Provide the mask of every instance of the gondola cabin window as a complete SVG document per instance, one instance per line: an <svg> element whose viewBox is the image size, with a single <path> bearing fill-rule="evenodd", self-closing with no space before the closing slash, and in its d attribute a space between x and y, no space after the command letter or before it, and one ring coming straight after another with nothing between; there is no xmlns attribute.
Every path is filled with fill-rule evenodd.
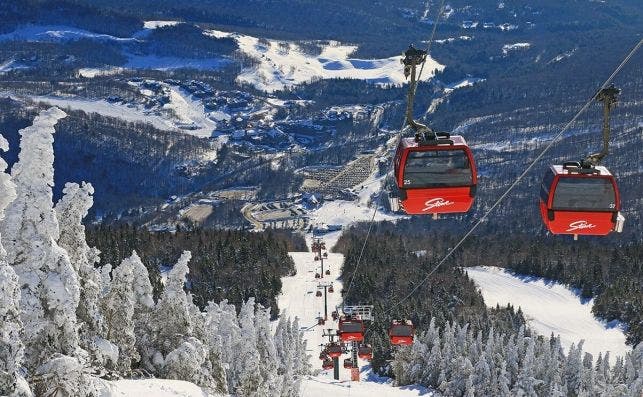
<svg viewBox="0 0 643 397"><path fill-rule="evenodd" d="M557 210L614 211L616 207L616 200L614 188L611 180L607 178L585 177L561 177L556 185L555 192L553 199L552 207Z"/></svg>
<svg viewBox="0 0 643 397"><path fill-rule="evenodd" d="M437 150L433 151L410 151L406 160L403 178L403 188L409 188L446 187L469 186L473 184L470 162L466 153L464 150Z"/></svg>

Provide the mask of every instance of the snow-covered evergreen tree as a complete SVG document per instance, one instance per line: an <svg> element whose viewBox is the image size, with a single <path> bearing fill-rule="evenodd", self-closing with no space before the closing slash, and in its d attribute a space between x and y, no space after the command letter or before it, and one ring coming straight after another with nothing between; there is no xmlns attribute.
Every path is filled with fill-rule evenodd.
<svg viewBox="0 0 643 397"><path fill-rule="evenodd" d="M303 335L300 329L299 317L294 318L290 331L290 335L291 339L295 345L294 371L296 384L299 385L301 378L310 372L309 361L309 357L307 353L307 343L303 336Z"/></svg>
<svg viewBox="0 0 643 397"><path fill-rule="evenodd" d="M219 305L211 301L205 310L204 321L204 330L207 330L203 336L203 340L208 349L208 354L212 368L211 374L213 379L216 384L216 391L223 393L227 393L229 381L227 377L226 370L227 366L224 360L223 347L224 335L229 334L224 328L233 325L237 328L236 321L233 322L232 319L226 320L224 314ZM227 305L226 300L222 304Z"/></svg>
<svg viewBox="0 0 643 397"><path fill-rule="evenodd" d="M53 140L54 126L58 120L67 115L56 107L43 111L35 118L33 125L20 130L21 139L19 159L12 169L12 178L16 186L17 198L8 206L6 216L2 223L2 240L8 253L7 259L19 276L21 287L21 318L25 329L23 338L26 348L26 366L33 370L57 352L74 356L78 347L78 339L76 315L80 292L78 277L65 250L55 243L59 236L59 229L52 202L53 170Z"/></svg>
<svg viewBox="0 0 643 397"><path fill-rule="evenodd" d="M0 323L0 395L27 396L31 394L26 383L19 373L24 354L24 347L20 338L22 330L22 323L20 319L20 289L18 276L5 260L6 254L0 239L0 319L3 319ZM4 217L5 208L16 198L15 186L9 175L4 172L8 164L0 157L0 222ZM0 151L8 151L8 144L4 137L0 134Z"/></svg>
<svg viewBox="0 0 643 397"><path fill-rule="evenodd" d="M282 397L292 397L298 395L298 388L295 388L295 355L294 346L289 339L289 331L291 326L291 322L286 316L282 315L279 320L278 324L276 328L274 341L279 361L279 368L278 372L283 381L279 395Z"/></svg>
<svg viewBox="0 0 643 397"><path fill-rule="evenodd" d="M623 359L617 358L615 366L610 370L607 356L602 356L594 367L591 355L582 351L582 340L577 346L572 345L566 356L558 338L545 339L531 336L529 331L521 330L509 337L490 330L485 342L479 332L475 339L467 327L454 324L446 324L441 336L433 330L417 335L413 347L398 350L392 365L397 381L403 384L417 383L439 389L444 396L457 396L484 395L504 397L515 396L621 396L640 396L643 388L643 345L636 348ZM513 382L509 369L511 365L516 373ZM439 359L435 360L422 356L419 351ZM476 365L472 368L472 358L477 358ZM419 367L428 367L423 370Z"/></svg>
<svg viewBox="0 0 643 397"><path fill-rule="evenodd" d="M63 191L63 196L55 208L60 230L58 242L68 253L73 267L78 274L81 287L79 304L77 310L81 346L92 353L93 361L99 364L106 365L100 346L109 346L109 342L101 338L103 331L103 318L98 304L103 282L100 272L94 265L99 262L99 251L95 248L90 248L86 242L85 227L82 222L93 204L93 196L94 190L90 183L83 183L79 185L75 183L67 183Z"/></svg>
<svg viewBox="0 0 643 397"><path fill-rule="evenodd" d="M151 319L154 324L153 330L154 334L154 345L159 352L164 356L181 345L186 338L192 335L192 323L188 298L184 290L187 275L189 271L188 263L191 258L191 252L185 251L169 272L167 276L162 294L154 310L154 314Z"/></svg>
<svg viewBox="0 0 643 397"><path fill-rule="evenodd" d="M192 337L188 337L175 349L168 354L164 361L164 377L168 379L174 379L188 381L200 386L212 389L217 388L211 375L207 348L199 339Z"/></svg>
<svg viewBox="0 0 643 397"><path fill-rule="evenodd" d="M266 396L279 396L281 387L283 379L278 373L279 363L273 335L271 331L270 312L270 308L264 308L258 304L255 316L255 326L257 337L257 349L260 357L259 366L262 382L259 388L259 395Z"/></svg>
<svg viewBox="0 0 643 397"><path fill-rule="evenodd" d="M54 127L58 120L67 116L60 109L53 107L39 112L32 125L19 131L21 138L18 162L13 166L11 174L16 187L16 198L7 209L6 216L1 225L2 241L8 253L7 260L18 276L21 288L20 315L24 328L22 336L25 347L25 365L36 394L41 394L42 389L53 390L60 387L69 391L69 385L75 385L72 394L79 396L91 394L92 390L87 383L90 379L82 375L82 371L69 371L64 380L56 375L67 371L68 366L83 368L86 353L79 347L76 312L80 297L80 285L77 274L66 251L58 245L59 227L52 202L53 170L53 141Z"/></svg>
<svg viewBox="0 0 643 397"><path fill-rule="evenodd" d="M260 356L257 348L257 332L255 326L255 303L254 298L249 298L242 306L239 315L240 336L235 350L236 356L231 365L235 380L233 389L234 393L242 397L259 396L259 388L263 381L260 370L259 365Z"/></svg>
<svg viewBox="0 0 643 397"><path fill-rule="evenodd" d="M129 373L132 363L138 362L140 358L136 345L135 322L135 315L153 307L152 290L147 271L136 252L133 252L132 256L123 260L119 266L112 271L112 279L109 293L102 302L102 306L105 324L105 335L107 339L115 343L119 350L118 369L124 373Z"/></svg>
<svg viewBox="0 0 643 397"><path fill-rule="evenodd" d="M536 388L538 384L543 382L536 379L535 366L535 362L536 360L534 351L535 347L534 338L527 338L529 339L523 359L522 365L515 384L513 390L514 395L522 397L522 396L529 397L537 397Z"/></svg>

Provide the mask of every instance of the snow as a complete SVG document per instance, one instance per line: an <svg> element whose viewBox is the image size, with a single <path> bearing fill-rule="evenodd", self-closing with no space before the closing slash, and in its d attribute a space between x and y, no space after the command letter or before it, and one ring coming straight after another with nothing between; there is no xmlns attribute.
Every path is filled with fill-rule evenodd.
<svg viewBox="0 0 643 397"><path fill-rule="evenodd" d="M128 42L135 41L135 38L122 38L110 35L94 33L86 30L62 25L36 25L29 24L21 26L12 32L3 34L0 34L0 41L16 41L39 42L55 42L70 41L84 39L90 39L106 41L121 42Z"/></svg>
<svg viewBox="0 0 643 397"><path fill-rule="evenodd" d="M230 61L223 58L211 58L197 59L177 57L168 57L152 55L141 55L127 54L128 60L124 66L128 68L137 69L152 69L165 71L174 69L187 68L201 70L206 70L219 69Z"/></svg>
<svg viewBox="0 0 643 397"><path fill-rule="evenodd" d="M363 222L370 221L373 217L374 208L370 206L370 200L380 193L382 183L385 176L378 176L371 175L367 180L362 183L357 191L358 199L355 201L346 201L342 200L326 201L318 208L310 211L308 215L313 225L318 224L337 224L347 226L359 222ZM374 219L376 221L394 221L405 218L407 216L384 212L378 209ZM324 235L328 249L332 248L341 235L342 231L335 231Z"/></svg>
<svg viewBox="0 0 643 397"><path fill-rule="evenodd" d="M108 67L104 68L82 68L78 70L79 76L87 78L93 78L97 76L105 76L114 75L122 72L125 68L117 67Z"/></svg>
<svg viewBox="0 0 643 397"><path fill-rule="evenodd" d="M183 22L172 20L155 20L151 21L145 21L144 24L144 28L147 29L155 29L163 27L174 26L175 26L182 23Z"/></svg>
<svg viewBox="0 0 643 397"><path fill-rule="evenodd" d="M157 379L142 379L138 380L125 379L116 381L104 381L104 388L99 397L134 397L143 396L166 397L211 397L218 396L218 394L210 394L203 389L189 382L175 380Z"/></svg>
<svg viewBox="0 0 643 397"><path fill-rule="evenodd" d="M458 82L449 84L444 90L445 93L449 93L455 90L460 88L469 87L474 85L485 81L485 79L483 78L469 77L471 78L466 78Z"/></svg>
<svg viewBox="0 0 643 397"><path fill-rule="evenodd" d="M356 382L344 381L334 381L328 378L314 377L308 377L302 381L301 391L301 395L305 397L323 397L344 395L354 397L400 397L423 396L429 397L439 395L428 388L416 385L405 386L401 387L393 387L390 380L378 382L379 378L375 376L370 371L366 374L370 375L367 381ZM364 370L361 375L365 375Z"/></svg>
<svg viewBox="0 0 643 397"><path fill-rule="evenodd" d="M381 59L365 59L351 58L350 55L356 51L357 46L344 44L333 41L318 44L322 47L321 55L315 56L306 54L296 42L269 40L261 40L256 37L235 33L230 33L214 30L204 32L217 38L228 37L236 40L241 51L252 57L258 62L257 66L245 68L237 78L238 82L250 84L261 90L272 92L316 79L347 78L366 80L374 83L399 85L405 82L403 69L400 65L400 55ZM442 70L445 66L428 57L422 80L432 79L434 69Z"/></svg>
<svg viewBox="0 0 643 397"><path fill-rule="evenodd" d="M598 320L591 312L593 300L585 301L571 290L560 284L536 277L522 277L496 267L474 267L466 269L469 277L473 279L480 288L485 302L489 307L504 306L510 303L515 307L521 307L524 314L529 321L529 326L539 334L548 336L552 333L560 336L562 345L567 348L573 343L577 344L581 339L585 340L584 349L596 358L600 352L609 351L611 356L623 356L630 350L626 345L624 332L618 327Z"/></svg>
<svg viewBox="0 0 643 397"><path fill-rule="evenodd" d="M208 117L203 104L199 101L193 99L188 93L176 86L167 85L170 91L170 102L164 105L164 109L171 109L181 125L192 125L194 129L189 130L189 134L203 138L210 138L218 125ZM217 113L219 117L221 116Z"/></svg>
<svg viewBox="0 0 643 397"><path fill-rule="evenodd" d="M526 42L518 42L520 43L508 44L503 45L502 50L503 54L506 55L511 51L515 51L520 50L527 49L531 47L531 44Z"/></svg>
<svg viewBox="0 0 643 397"><path fill-rule="evenodd" d="M188 93L176 86L169 85L165 83L158 83L169 91L170 102L164 105L162 109L172 111L165 114L156 110L146 110L141 106L125 105L121 103L114 103L103 100L93 100L63 97L45 96L32 96L32 100L70 109L81 110L87 113L96 113L106 116L118 118L130 122L148 123L156 128L162 130L176 131L202 138L211 138L217 126L216 120L229 120L230 116L222 112L206 112L203 104ZM150 91L142 89L141 94L154 94ZM213 153L207 153L206 158L213 159Z"/></svg>
<svg viewBox="0 0 643 397"><path fill-rule="evenodd" d="M279 306L283 311L282 315L299 317L301 326L310 354L309 360L314 369L321 367L318 357L321 350L320 345L325 342L323 334L324 329L337 328L337 323L332 321L331 312L341 305L341 291L343 284L339 278L340 270L344 260L343 254L328 252L328 258L324 259L324 270L330 269L331 275L318 280L314 278L316 272L322 274L319 261L314 261L314 254L310 252L289 252L295 263L296 275L282 278L282 294L277 297ZM321 371L317 376L310 376L302 380L301 395L313 397L335 395L368 396L406 396L433 395L429 389L418 386L393 387L391 379L376 376L366 361L359 359L361 371L360 382L350 382L350 372L340 367L340 378L337 382L333 378L333 371ZM320 223L349 225L354 222L370 220L373 215L373 208L367 206L372 196L379 192L383 176L377 177L372 175L361 186L358 193L358 199L353 202L339 200L326 202L320 207L309 214L313 225ZM324 306L323 299L315 296L319 282L333 283L335 293L328 293L328 319L325 326L317 326L317 317L323 314ZM328 249L332 248L343 231L339 230L322 235ZM378 211L375 219L379 221L401 219L399 215L386 214ZM312 244L312 237L308 236L308 244Z"/></svg>
<svg viewBox="0 0 643 397"><path fill-rule="evenodd" d="M576 49L576 48L570 50L557 55L548 62L548 64L555 63L559 62L567 58L569 58L575 53Z"/></svg>
<svg viewBox="0 0 643 397"><path fill-rule="evenodd" d="M24 65L21 64L15 60L13 58L2 63L0 63L0 74L3 74L10 71L20 69L27 69L28 67Z"/></svg>
<svg viewBox="0 0 643 397"><path fill-rule="evenodd" d="M157 115L147 114L142 110L135 107L131 107L116 103L112 103L102 100L93 100L70 98L47 96L32 96L32 100L64 108L69 108L73 110L80 110L89 113L97 113L105 116L114 117L130 122L138 122L151 124L156 128L163 130L176 130L176 126L169 120Z"/></svg>

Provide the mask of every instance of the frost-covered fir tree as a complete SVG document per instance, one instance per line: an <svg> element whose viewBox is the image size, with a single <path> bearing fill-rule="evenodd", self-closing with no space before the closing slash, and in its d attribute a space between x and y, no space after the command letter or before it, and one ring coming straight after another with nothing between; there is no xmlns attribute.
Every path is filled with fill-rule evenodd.
<svg viewBox="0 0 643 397"><path fill-rule="evenodd" d="M117 368L125 374L130 372L132 364L138 362L140 358L136 345L135 322L135 315L153 307L152 290L147 271L136 252L133 252L132 256L123 260L119 266L112 271L112 279L109 292L102 303L105 327L105 337L117 345L119 351Z"/></svg>
<svg viewBox="0 0 643 397"><path fill-rule="evenodd" d="M211 374L213 379L217 386L215 390L220 393L227 393L229 383L232 382L227 378L226 369L230 367L226 364L223 351L224 347L224 339L229 339L224 336L231 333L223 329L229 326L233 326L238 329L235 316L234 320L225 315L220 306L211 301L206 308L204 318L204 329L208 331L203 335L203 341L208 349L208 354L212 368ZM227 306L227 301L223 301L222 304ZM226 340L226 349L228 344Z"/></svg>
<svg viewBox="0 0 643 397"><path fill-rule="evenodd" d="M507 336L490 331L485 343L480 334L474 339L470 330L463 334L463 326L446 324L442 335L426 336L432 332L419 334L414 345L432 346L429 355L441 358L424 373L415 367L428 365L430 361L418 354L396 354L392 367L408 372L396 378L408 384L416 383L442 390L444 396L491 395L500 397L519 396L624 396L639 397L643 391L643 345L636 348L623 359L618 357L612 370L604 355L594 366L591 355L582 351L582 340L577 346L573 344L566 355L559 338L552 337L548 339L530 336L530 332L522 330ZM513 367L516 374L513 382L508 367ZM400 349L399 352L412 352L415 346L407 350ZM472 358L477 358L476 366L472 368ZM456 342L464 345L456 347Z"/></svg>
<svg viewBox="0 0 643 397"><path fill-rule="evenodd" d="M53 142L54 124L67 115L56 107L41 112L34 120L33 125L20 130L21 139L19 159L12 169L12 178L16 186L17 198L9 205L2 227L2 241L8 253L7 258L20 278L21 290L21 318L25 329L23 338L26 348L26 366L32 370L56 353L75 355L78 347L76 312L79 300L80 287L77 275L65 250L56 243L59 236L59 228L52 202L53 170Z"/></svg>
<svg viewBox="0 0 643 397"><path fill-rule="evenodd" d="M175 349L168 354L164 361L164 378L188 381L200 386L208 388L214 386L211 374L207 347L199 340L193 337L188 337Z"/></svg>
<svg viewBox="0 0 643 397"><path fill-rule="evenodd" d="M154 309L154 314L152 317L154 337L153 343L157 350L164 357L171 351L177 348L188 337L192 335L192 324L188 299L184 289L187 275L189 271L188 264L192 254L188 251L185 251L167 275L162 294Z"/></svg>
<svg viewBox="0 0 643 397"><path fill-rule="evenodd" d="M235 350L236 356L234 360L231 364L231 368L235 381L233 390L236 395L243 397L260 396L258 391L263 381L260 371L259 364L260 357L257 348L257 332L255 326L255 303L254 298L249 298L242 306L239 315L240 336Z"/></svg>
<svg viewBox="0 0 643 397"><path fill-rule="evenodd" d="M58 244L68 252L72 265L79 276L81 288L79 304L77 310L81 346L92 353L93 361L99 365L107 365L103 347L112 345L100 336L103 334L103 318L99 306L99 300L102 287L102 280L100 272L94 265L99 261L99 251L95 248L89 247L86 242L85 227L82 223L93 203L93 196L94 190L91 184L87 183L78 184L74 183L67 183L63 190L63 196L55 206L56 214L60 229Z"/></svg>
<svg viewBox="0 0 643 397"><path fill-rule="evenodd" d="M271 331L270 312L270 308L265 308L257 304L255 319L255 325L257 336L257 347L260 359L259 366L262 379L262 382L259 388L259 395L266 396L279 396L283 379L278 373L279 363L274 338Z"/></svg>
<svg viewBox="0 0 643 397"><path fill-rule="evenodd" d="M295 379L297 386L298 386L302 377L310 372L309 362L309 357L307 353L307 343L303 336L302 332L300 330L299 318L295 316L290 329L290 336L295 345L295 357L294 361Z"/></svg>
<svg viewBox="0 0 643 397"><path fill-rule="evenodd" d="M20 289L18 276L5 260L6 253L0 240L0 319L3 319L0 323L0 395L27 396L32 394L19 373L24 353L24 347L20 338L22 330L22 323L20 319ZM16 198L15 186L6 172L7 163L0 157L0 222L4 217L5 208ZM8 144L4 137L0 134L0 151L8 151Z"/></svg>
<svg viewBox="0 0 643 397"><path fill-rule="evenodd" d="M16 198L9 206L1 226L3 244L7 250L7 262L12 265L19 278L21 289L20 314L24 329L22 336L25 347L25 365L35 393L41 395L61 388L74 395L82 396L91 394L90 379L80 372L69 368L83 367L86 354L79 346L76 315L80 294L80 286L77 274L66 251L58 245L59 227L52 202L53 170L53 137L55 123L67 115L56 107L41 111L31 125L19 131L21 138L18 162L13 166L11 174L16 187ZM67 373L64 380L56 374Z"/></svg>
<svg viewBox="0 0 643 397"><path fill-rule="evenodd" d="M289 330L291 326L291 321L285 317L287 316L282 315L276 328L274 341L279 361L279 367L278 374L282 377L283 381L279 395L282 397L293 397L298 395L298 388L295 387L295 352L293 348L293 345L289 339Z"/></svg>

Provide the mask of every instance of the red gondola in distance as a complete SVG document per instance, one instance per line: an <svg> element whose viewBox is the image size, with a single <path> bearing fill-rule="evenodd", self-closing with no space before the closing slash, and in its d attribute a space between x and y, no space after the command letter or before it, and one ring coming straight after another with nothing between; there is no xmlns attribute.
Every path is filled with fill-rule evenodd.
<svg viewBox="0 0 643 397"><path fill-rule="evenodd" d="M389 337L391 345L411 345L414 340L414 326L410 320L401 320L403 321L394 320L391 325L388 332Z"/></svg>
<svg viewBox="0 0 643 397"><path fill-rule="evenodd" d="M336 358L341 356L343 352L341 347L339 344L335 343L331 343L326 346L325 350L327 355L332 358Z"/></svg>
<svg viewBox="0 0 643 397"><path fill-rule="evenodd" d="M325 370L329 370L334 368L333 361L331 360L324 360L322 364L322 368Z"/></svg>
<svg viewBox="0 0 643 397"><path fill-rule="evenodd" d="M540 191L540 210L543 221L547 229L554 234L587 235L606 235L613 231L621 231L624 223L624 218L620 213L621 206L619 191L614 177L607 168L600 166L585 168L578 167L578 163L570 162L563 165L552 165L545 174Z"/></svg>
<svg viewBox="0 0 643 397"><path fill-rule="evenodd" d="M414 215L429 214L458 213L467 212L473 204L477 186L477 172L473 155L471 150L462 136L456 135L449 136L447 133L437 135L437 139L425 141L414 138L401 138L394 158L395 180L399 193L399 203L404 212Z"/></svg>
<svg viewBox="0 0 643 397"><path fill-rule="evenodd" d="M371 360L373 356L372 351L372 347L369 345L365 344L361 344L358 348L358 357L365 360L369 361Z"/></svg>
<svg viewBox="0 0 643 397"><path fill-rule="evenodd" d="M363 321L359 317L353 316L344 316L340 317L337 334L342 342L362 342L364 339L364 335L365 329Z"/></svg>

